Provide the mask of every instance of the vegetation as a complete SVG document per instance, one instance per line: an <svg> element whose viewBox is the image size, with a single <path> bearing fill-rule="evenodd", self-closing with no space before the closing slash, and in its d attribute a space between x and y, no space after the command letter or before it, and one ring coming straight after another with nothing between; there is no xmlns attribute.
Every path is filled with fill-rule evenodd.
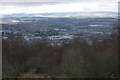
<svg viewBox="0 0 120 80"><path fill-rule="evenodd" d="M60 46L53 46L49 44L46 40L44 40L41 42L37 42L30 45L26 44L28 43L23 42L20 37L11 36L7 39L2 41L3 45L2 47L3 55L3 78L8 78L12 77L25 78L60 78L64 77L68 78L72 77L85 78L111 78L118 77L118 72L117 68L118 60L118 53L117 38L117 34L115 33L113 33L110 37L109 39L103 39L100 43L99 39L93 39L93 41L92 45L87 44L80 36L74 39L69 43L64 43Z"/></svg>

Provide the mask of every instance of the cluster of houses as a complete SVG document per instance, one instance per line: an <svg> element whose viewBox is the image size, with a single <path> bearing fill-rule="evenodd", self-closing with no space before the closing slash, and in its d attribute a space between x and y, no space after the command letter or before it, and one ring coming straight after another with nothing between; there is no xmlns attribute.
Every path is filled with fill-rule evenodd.
<svg viewBox="0 0 120 80"><path fill-rule="evenodd" d="M19 33L20 32L15 31L17 32L13 32L10 30L4 30L3 29L2 34L3 39L7 39L11 34L15 36L18 36L20 34L21 34L21 35L23 39L24 40L28 42L32 42L39 41L45 39L49 41L51 45L59 45L64 42L66 43L69 42L72 38L73 40L74 35L68 35L70 34L62 35L57 35L45 37L41 36L36 36L32 34L27 34L27 35Z"/></svg>
<svg viewBox="0 0 120 80"><path fill-rule="evenodd" d="M66 32L65 29L64 28L62 32L65 32L67 33L62 34L62 33L57 35L43 36L36 36L36 33L30 34L21 33L20 31L5 30L2 31L2 35L3 39L7 39L10 34L14 35L15 36L21 35L23 40L27 41L28 42L32 42L39 41L44 39L48 40L48 42L52 45L59 45L63 43L68 43L75 37L75 33L70 33ZM82 37L83 38L90 44L93 42L89 39L92 38L104 38L108 37L108 35L112 34L112 30L111 29L101 30L98 28L97 30L95 29L96 30L92 29L93 30L89 29L85 28L87 29L78 29L77 28L78 32L74 31L77 33L81 33L80 32L83 34ZM96 26L92 25L90 25L94 27ZM54 29L57 30L58 32L58 29Z"/></svg>

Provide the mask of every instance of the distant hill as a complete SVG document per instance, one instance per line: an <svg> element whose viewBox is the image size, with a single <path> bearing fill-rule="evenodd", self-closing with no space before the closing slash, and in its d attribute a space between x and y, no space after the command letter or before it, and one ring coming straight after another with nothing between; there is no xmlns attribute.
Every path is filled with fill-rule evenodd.
<svg viewBox="0 0 120 80"><path fill-rule="evenodd" d="M75 17L79 18L83 17L81 18L88 17L117 17L118 13L116 12L109 12L103 11L105 12L101 11L103 12L61 12L57 13L59 12L55 13L37 13L31 14L21 13L17 13L6 15L2 15L5 17Z"/></svg>

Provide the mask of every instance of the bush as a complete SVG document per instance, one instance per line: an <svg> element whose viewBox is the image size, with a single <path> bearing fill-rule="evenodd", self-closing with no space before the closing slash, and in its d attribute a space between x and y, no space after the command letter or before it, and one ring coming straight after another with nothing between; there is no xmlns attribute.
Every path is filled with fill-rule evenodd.
<svg viewBox="0 0 120 80"><path fill-rule="evenodd" d="M23 73L34 74L45 74L54 77L64 77L62 76L71 77L90 78L92 77L97 78L107 78L116 77L118 76L117 63L118 59L117 40L117 33L116 35L115 33L111 35L109 39L101 39L101 43L99 40L100 39L92 39L93 42L92 45L87 44L81 37L78 37L74 39L69 43L65 43L60 46L51 46L47 41L37 42L29 45L22 41L23 40L18 40L21 38L10 38L6 40L3 40L3 48L2 46L3 52L3 77L14 77L18 76Z"/></svg>

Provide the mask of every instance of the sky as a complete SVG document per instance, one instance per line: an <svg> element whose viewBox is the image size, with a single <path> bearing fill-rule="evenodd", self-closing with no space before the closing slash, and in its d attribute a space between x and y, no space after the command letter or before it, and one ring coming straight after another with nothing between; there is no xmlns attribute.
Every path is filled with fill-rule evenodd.
<svg viewBox="0 0 120 80"><path fill-rule="evenodd" d="M98 1L92 0L75 0L77 1L71 0L63 0L65 1L61 0L62 1L58 0L52 0L46 1L48 0L44 1L46 0L42 1L44 0L28 0L30 1L26 0L1 0L1 4L0 8L1 10L0 15L10 14L19 13L24 13L28 14L35 13L49 13L64 12L94 12L101 11L101 12L103 11L118 12L118 4L119 0L96 0Z"/></svg>

